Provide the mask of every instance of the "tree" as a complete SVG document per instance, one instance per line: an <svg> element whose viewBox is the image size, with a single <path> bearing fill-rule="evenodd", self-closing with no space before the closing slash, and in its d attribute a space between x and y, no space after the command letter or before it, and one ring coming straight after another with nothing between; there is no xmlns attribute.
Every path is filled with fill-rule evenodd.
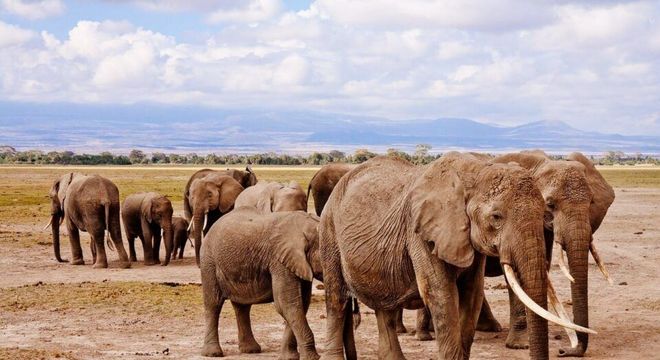
<svg viewBox="0 0 660 360"><path fill-rule="evenodd" d="M376 156L377 155L371 152L366 149L357 149L354 154L352 160L353 163L361 163L366 161Z"/></svg>
<svg viewBox="0 0 660 360"><path fill-rule="evenodd" d="M337 150L331 150L329 153L330 158L331 156L331 161L335 162L345 160L345 153Z"/></svg>
<svg viewBox="0 0 660 360"><path fill-rule="evenodd" d="M169 160L167 155L161 152L154 152L156 153L152 153L152 156L151 161L154 163L169 163Z"/></svg>
<svg viewBox="0 0 660 360"><path fill-rule="evenodd" d="M430 162L429 152L432 148L432 146L428 144L418 144L417 143L416 148L414 155L414 163L417 164L424 164Z"/></svg>
<svg viewBox="0 0 660 360"><path fill-rule="evenodd" d="M136 164L142 163L146 156L145 155L143 151L135 149L133 149L129 154L129 158L131 162L131 163Z"/></svg>

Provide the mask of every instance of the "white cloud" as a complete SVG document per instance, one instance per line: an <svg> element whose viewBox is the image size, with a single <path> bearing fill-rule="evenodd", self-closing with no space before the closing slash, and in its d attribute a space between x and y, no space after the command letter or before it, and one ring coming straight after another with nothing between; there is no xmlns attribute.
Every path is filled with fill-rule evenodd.
<svg viewBox="0 0 660 360"><path fill-rule="evenodd" d="M236 22L255 23L271 19L283 9L280 0L252 0L247 2L240 7L230 8L221 8L214 11L206 17L210 23L230 22Z"/></svg>
<svg viewBox="0 0 660 360"><path fill-rule="evenodd" d="M17 26L5 23L0 20L0 49L7 46L18 45L24 43L28 41L34 37L34 32L29 30L23 29Z"/></svg>
<svg viewBox="0 0 660 360"><path fill-rule="evenodd" d="M2 0L1 4L5 11L32 20L41 19L61 14L65 11L65 6L61 0Z"/></svg>

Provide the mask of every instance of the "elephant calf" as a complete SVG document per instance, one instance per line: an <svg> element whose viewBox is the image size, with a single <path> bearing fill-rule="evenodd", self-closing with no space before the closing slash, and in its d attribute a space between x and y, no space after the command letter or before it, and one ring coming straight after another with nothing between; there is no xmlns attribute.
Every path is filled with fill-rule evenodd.
<svg viewBox="0 0 660 360"><path fill-rule="evenodd" d="M183 256L186 243L188 241L190 234L189 230L188 232L189 222L185 218L181 217L173 217L172 221L173 231L173 237L174 245L171 258L172 260L177 258L177 249L178 251L178 258L183 260Z"/></svg>
<svg viewBox="0 0 660 360"><path fill-rule="evenodd" d="M131 261L137 261L135 249L135 237L139 237L142 243L144 254L144 261L145 265L152 265L160 263L159 255L161 236L161 230L163 235L166 251L165 259L162 265L168 265L171 255L173 247L173 237L172 218L173 210L171 202L167 197L155 192L149 192L147 193L137 193L129 196L124 200L121 211L127 239L128 238Z"/></svg>
<svg viewBox="0 0 660 360"><path fill-rule="evenodd" d="M274 302L277 311L286 320L286 324L280 357L291 359L300 356L306 359L317 359L314 337L306 318L311 296L311 283L314 277L320 279L322 275L318 251L318 219L312 215L300 211L290 212L265 213L249 207L241 207L222 217L211 227L202 244L200 265L205 309L206 329L202 356L224 356L219 343L218 329L219 317L224 300L230 300L235 311L238 326L239 348L242 353L257 353L262 350L251 332L249 313L252 304Z"/></svg>
<svg viewBox="0 0 660 360"><path fill-rule="evenodd" d="M261 181L254 186L247 188L236 198L234 207L248 206L255 207L262 211L269 212L292 211L307 211L307 196L299 184L293 181L286 185L275 182L269 182Z"/></svg>

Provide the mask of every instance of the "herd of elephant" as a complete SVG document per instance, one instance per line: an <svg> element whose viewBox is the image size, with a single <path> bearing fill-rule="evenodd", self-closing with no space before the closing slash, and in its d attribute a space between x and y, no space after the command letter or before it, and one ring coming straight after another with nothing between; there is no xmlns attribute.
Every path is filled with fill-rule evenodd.
<svg viewBox="0 0 660 360"><path fill-rule="evenodd" d="M406 331L401 319L403 309L417 309L416 337L421 341L436 339L439 359L468 359L475 331L502 331L484 296L484 277L504 275L509 289L510 319L506 347L528 350L531 359L548 359L548 320L565 327L571 346L559 350L559 356L584 356L590 335L588 315L588 258L590 252L603 275L612 283L592 240L614 199L614 192L588 158L579 153L570 154L566 160L553 160L540 150L491 157L483 154L449 152L426 166L416 166L400 158L379 156L357 166L335 163L324 166L313 177L306 192L298 185L259 181L249 165L245 170L201 170L192 175L184 188L184 218L173 218L172 204L168 198L154 192L129 195L121 206L121 217L130 249L130 259L121 240L119 191L111 181L100 176L71 173L56 180L51 189L52 209L51 226L56 260L61 262L58 227L65 219L71 243L72 264L84 264L78 230L90 233L94 267L107 267L104 237L110 249L116 248L122 268L137 260L133 241L138 236L143 244L145 264L158 264L161 237L166 247L164 266L178 253L181 259L187 238L193 238L196 261L201 271L206 325L202 356L223 356L218 337L219 314L226 299L232 303L238 326L239 350L243 353L262 352L251 330L250 305L271 302L285 321L280 358L319 359L306 315L310 304L313 278L325 282L326 338L324 359L357 359L353 332L360 322L359 301L376 311L379 359L404 359L396 334ZM548 275L554 243L558 244L560 270L570 281L573 310L572 321L559 300ZM309 193L314 197L316 215L306 212Z"/></svg>

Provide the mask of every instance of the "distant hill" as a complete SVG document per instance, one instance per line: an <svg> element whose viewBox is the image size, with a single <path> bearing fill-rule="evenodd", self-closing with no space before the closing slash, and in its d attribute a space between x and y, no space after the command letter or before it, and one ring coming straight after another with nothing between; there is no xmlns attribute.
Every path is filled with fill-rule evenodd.
<svg viewBox="0 0 660 360"><path fill-rule="evenodd" d="M192 107L168 107L153 105L132 105L128 106L51 104L47 105L0 103L0 144L8 144L20 150L32 149L53 150L128 152L133 147L151 151L181 152L296 152L301 153L334 149L346 151L366 147L374 151L383 151L391 147L409 151L421 142L432 145L434 151L456 150L502 151L537 148L552 152L567 152L578 150L589 153L601 153L608 150L660 154L660 136L626 136L582 131L560 121L538 121L514 127L497 126L459 118L442 118L431 120L395 121L381 118L317 112L289 111L226 110Z"/></svg>

